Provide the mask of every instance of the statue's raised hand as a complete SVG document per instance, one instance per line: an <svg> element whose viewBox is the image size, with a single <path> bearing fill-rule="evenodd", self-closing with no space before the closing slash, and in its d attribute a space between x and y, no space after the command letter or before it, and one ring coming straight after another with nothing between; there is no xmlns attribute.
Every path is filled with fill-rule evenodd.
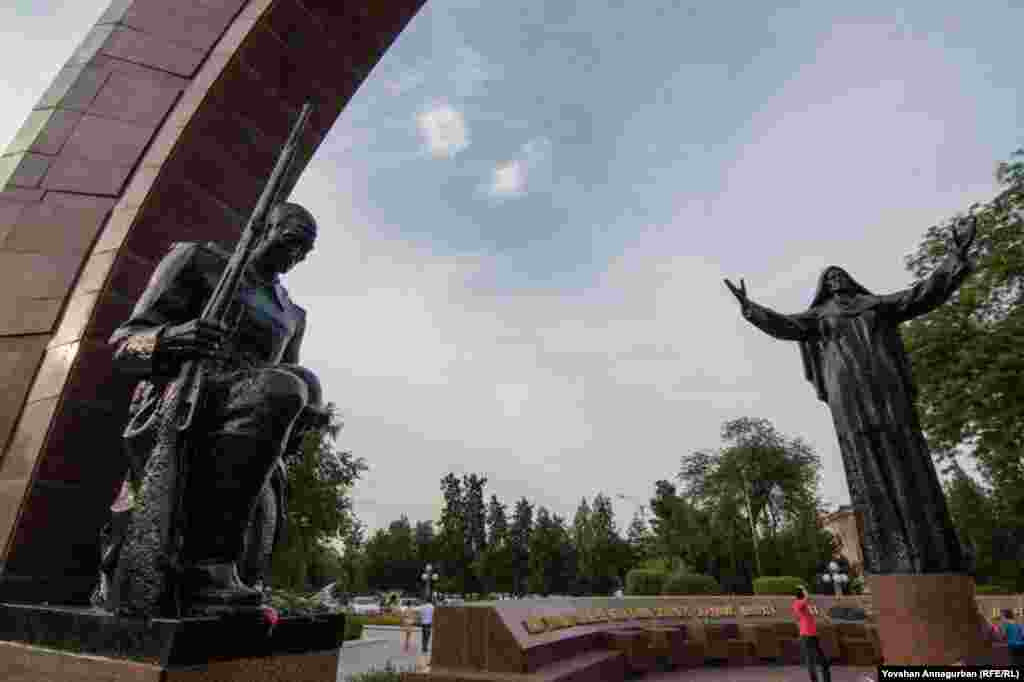
<svg viewBox="0 0 1024 682"><path fill-rule="evenodd" d="M729 290L736 298L740 304L744 315L748 311L750 303L746 290L745 281L741 278L739 287L735 286L727 277L724 282Z"/></svg>
<svg viewBox="0 0 1024 682"><path fill-rule="evenodd" d="M966 217L956 220L951 228L951 240L954 248L962 260L966 260L968 252L975 239L977 231L977 218L974 214Z"/></svg>

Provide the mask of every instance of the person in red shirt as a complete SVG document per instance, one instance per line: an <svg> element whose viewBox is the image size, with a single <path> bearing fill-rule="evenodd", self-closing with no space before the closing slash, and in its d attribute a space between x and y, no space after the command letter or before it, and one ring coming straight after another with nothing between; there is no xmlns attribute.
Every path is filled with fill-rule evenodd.
<svg viewBox="0 0 1024 682"><path fill-rule="evenodd" d="M796 598L792 605L792 609L798 621L801 644L801 659L807 665L811 682L819 682L817 671L818 666L822 669L822 682L831 682L829 659L824 654L817 636L816 618L811 612L811 604L805 588L799 587L794 594Z"/></svg>

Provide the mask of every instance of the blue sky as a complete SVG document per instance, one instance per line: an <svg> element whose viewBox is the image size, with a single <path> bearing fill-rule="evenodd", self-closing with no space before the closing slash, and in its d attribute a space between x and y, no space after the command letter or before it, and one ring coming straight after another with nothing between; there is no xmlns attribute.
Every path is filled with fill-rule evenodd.
<svg viewBox="0 0 1024 682"><path fill-rule="evenodd" d="M824 459L823 493L834 504L848 499L829 412L803 380L797 347L768 338L742 321L721 277L746 277L751 298L787 313L805 308L822 267L841 263L873 291L895 290L910 283L901 261L928 227L994 192L994 165L1022 143L1018 34L1024 12L1005 3L878 2L736 3L589 0L558 3L430 0L360 89L298 185L294 198L310 207L322 225L319 249L288 281L294 298L308 307L312 323L303 361L322 375L328 394L347 418L341 444L368 459L372 469L356 491L358 514L374 528L406 512L413 520L437 517L440 478L448 471L483 473L506 503L524 495L570 517L581 496L617 494L621 524L652 494L654 480L674 476L681 453L717 445L721 422L742 415L770 418L782 432L807 437ZM0 137L13 135L33 104L106 3L19 0L0 11L7 53L27 56L0 64Z"/></svg>

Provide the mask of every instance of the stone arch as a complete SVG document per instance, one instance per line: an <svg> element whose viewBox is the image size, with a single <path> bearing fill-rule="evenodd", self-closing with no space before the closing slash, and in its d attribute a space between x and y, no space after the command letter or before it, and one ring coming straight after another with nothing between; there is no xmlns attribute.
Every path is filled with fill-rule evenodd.
<svg viewBox="0 0 1024 682"><path fill-rule="evenodd" d="M65 602L86 600L95 574L97 536L125 469L119 440L130 386L112 372L106 338L127 314L168 244L183 240L235 241L299 109L310 96L317 107L304 140L298 171L304 167L357 87L426 0L351 1L347 0L114 0L52 83L0 160L0 366L6 382L0 402L0 535L0 600Z"/></svg>

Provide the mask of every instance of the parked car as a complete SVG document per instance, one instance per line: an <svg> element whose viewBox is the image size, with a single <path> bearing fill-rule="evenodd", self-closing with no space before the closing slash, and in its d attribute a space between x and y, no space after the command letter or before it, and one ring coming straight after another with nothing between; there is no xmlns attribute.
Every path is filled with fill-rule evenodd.
<svg viewBox="0 0 1024 682"><path fill-rule="evenodd" d="M398 609L401 613L409 609L413 609L423 605L424 601L418 598L402 598L399 602Z"/></svg>
<svg viewBox="0 0 1024 682"><path fill-rule="evenodd" d="M359 615L381 615L382 608L377 597L369 596L357 596L352 599L349 605L349 609L352 614Z"/></svg>

